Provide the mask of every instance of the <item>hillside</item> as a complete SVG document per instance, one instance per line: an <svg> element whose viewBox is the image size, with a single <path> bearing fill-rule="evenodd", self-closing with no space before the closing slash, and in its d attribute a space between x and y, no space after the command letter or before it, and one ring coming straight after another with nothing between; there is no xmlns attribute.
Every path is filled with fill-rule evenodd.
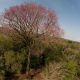
<svg viewBox="0 0 80 80"><path fill-rule="evenodd" d="M59 45L59 43L56 45L53 46L57 48L55 50L54 48L53 54L54 54L56 50L56 54L54 55L55 57L53 61L52 62L51 64L50 62L47 70L47 73L45 69L44 68L45 73L47 76L46 77L50 79L48 80L80 80L80 61L79 63L80 57L80 43L78 42L68 40L62 39L62 41Z"/></svg>
<svg viewBox="0 0 80 80"><path fill-rule="evenodd" d="M69 41L71 40L59 39L54 40L56 39L54 39L52 43L49 47L45 48L44 53L45 53L44 58L41 58L41 56L33 56L31 59L31 64L30 77L31 75L33 79L31 80L80 80L80 44L79 42ZM12 40L8 37L6 35L0 34L0 80L25 80L27 76L25 73L25 66L26 68L25 60L26 60L24 48L21 49L19 43L14 45ZM46 63L45 65L43 62L43 61Z"/></svg>

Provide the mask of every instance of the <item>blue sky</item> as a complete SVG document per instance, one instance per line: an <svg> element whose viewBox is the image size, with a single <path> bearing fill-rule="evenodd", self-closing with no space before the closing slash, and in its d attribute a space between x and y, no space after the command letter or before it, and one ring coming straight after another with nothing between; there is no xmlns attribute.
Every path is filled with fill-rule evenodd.
<svg viewBox="0 0 80 80"><path fill-rule="evenodd" d="M80 41L80 35L79 37L80 33L80 0L0 0L0 14L2 14L3 13L5 9L9 8L11 6L18 5L16 4L26 3L24 2L28 3L32 2L43 5L44 6L50 9L55 10L56 13L58 17L60 26L64 29L65 35L64 37L68 39L70 39L76 41Z"/></svg>

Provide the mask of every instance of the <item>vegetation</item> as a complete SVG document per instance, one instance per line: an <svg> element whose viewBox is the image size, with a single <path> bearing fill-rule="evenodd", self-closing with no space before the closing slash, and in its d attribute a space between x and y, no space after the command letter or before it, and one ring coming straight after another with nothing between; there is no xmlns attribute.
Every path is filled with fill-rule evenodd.
<svg viewBox="0 0 80 80"><path fill-rule="evenodd" d="M62 39L61 37L63 33L62 29L59 27L58 23L57 18L54 12L50 11L39 5L39 6L35 4L24 4L20 5L12 7L6 11L4 15L4 19L7 21L5 25L10 26L7 28L11 31L6 33L5 35L3 30L0 34L0 80L26 80L24 79L31 80L53 80L79 80L80 78L80 61L79 63L80 57L80 43ZM24 10L24 14L23 12ZM35 13L36 11L36 15Z"/></svg>
<svg viewBox="0 0 80 80"><path fill-rule="evenodd" d="M36 56L36 55L31 56L30 71L29 75L33 77L40 73L44 75L45 78L48 78L50 80L53 80L54 77L54 80L60 79L65 80L79 80L80 76L80 62L79 64L80 56L80 44L77 42L70 41L62 39L59 39L59 43L54 42L49 46L46 48L45 48L44 52L45 54L40 56ZM8 37L3 36L5 35L0 35L0 80L4 80L11 79L9 80L13 79L16 80L16 78L21 76L22 74L23 76L26 69L27 61L26 63L27 59L26 53L24 48L21 49L16 51L14 48L15 46L18 47L18 45L14 45L13 43L15 43ZM58 71L59 74L55 73ZM48 77L49 75L50 77L50 79ZM36 72L33 71L36 70ZM56 76L57 78L57 79L55 78ZM55 75L53 76L50 75ZM26 74L25 76L27 76Z"/></svg>

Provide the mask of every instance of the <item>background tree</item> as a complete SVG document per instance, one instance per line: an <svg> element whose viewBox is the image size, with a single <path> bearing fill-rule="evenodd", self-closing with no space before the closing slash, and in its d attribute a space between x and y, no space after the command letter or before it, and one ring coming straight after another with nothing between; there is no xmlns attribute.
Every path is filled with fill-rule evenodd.
<svg viewBox="0 0 80 80"><path fill-rule="evenodd" d="M39 54L43 53L43 46L48 45L51 41L52 38L57 37L61 37L61 36L63 32L61 28L59 27L56 14L55 13L55 12L45 8L46 7L40 6L42 5L30 4L23 4L15 6L9 8L9 9L5 11L4 16L6 22L9 26L12 31L12 35L11 36L15 42L15 39L17 42L17 40L22 42L24 47L25 47L25 51L26 49L29 51L26 51L27 55L27 72L29 72L30 68L29 69L30 63L30 59L31 55L41 55Z"/></svg>

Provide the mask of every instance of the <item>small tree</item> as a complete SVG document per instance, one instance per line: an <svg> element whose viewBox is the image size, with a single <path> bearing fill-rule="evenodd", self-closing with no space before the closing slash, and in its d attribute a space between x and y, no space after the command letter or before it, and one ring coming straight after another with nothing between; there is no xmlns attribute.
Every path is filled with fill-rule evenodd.
<svg viewBox="0 0 80 80"><path fill-rule="evenodd" d="M58 24L57 18L54 11L50 11L49 9L45 9L47 8L40 6L42 5L30 4L22 4L20 5L14 6L9 8L9 9L5 11L4 16L5 20L6 18L7 23L12 30L13 30L13 34L14 34L12 38L15 39L15 37L22 41L25 47L27 47L28 51L28 52L27 56L28 54L27 60L28 58L27 65L27 72L29 72L30 60L31 55L35 55L33 54L38 53L38 54L42 53L42 44L47 44L49 43L51 38L54 37L61 37L62 33L62 31ZM16 36L15 34L16 32ZM41 43L41 47L40 45Z"/></svg>

